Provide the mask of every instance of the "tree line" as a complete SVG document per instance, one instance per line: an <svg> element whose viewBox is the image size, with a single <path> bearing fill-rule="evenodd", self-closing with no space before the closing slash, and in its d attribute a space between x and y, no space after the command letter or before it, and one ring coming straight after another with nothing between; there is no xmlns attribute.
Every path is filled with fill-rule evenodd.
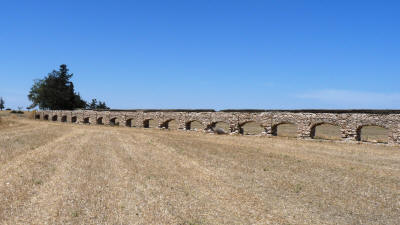
<svg viewBox="0 0 400 225"><path fill-rule="evenodd" d="M28 97L32 103L27 109L32 109L36 107L43 110L63 110L86 109L109 109L105 102L99 101L94 98L89 103L82 99L79 93L75 91L73 82L71 80L73 74L68 72L70 71L65 64L61 64L58 70L54 70L48 74L45 78L35 80L33 85L30 90Z"/></svg>

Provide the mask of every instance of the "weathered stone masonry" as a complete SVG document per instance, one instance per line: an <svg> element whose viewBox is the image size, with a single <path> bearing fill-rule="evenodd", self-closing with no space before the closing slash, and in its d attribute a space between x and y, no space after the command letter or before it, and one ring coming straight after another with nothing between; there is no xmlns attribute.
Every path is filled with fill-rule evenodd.
<svg viewBox="0 0 400 225"><path fill-rule="evenodd" d="M273 136L277 126L284 123L290 123L298 126L297 137L300 139L311 139L315 127L321 124L331 124L340 127L342 140L344 141L355 142L360 140L360 131L362 127L371 125L378 126L388 129L389 133L388 144L395 145L400 145L400 111L396 110L236 110L238 111L230 110L217 111L211 110L118 110L103 111L81 110L76 110L72 111L42 111L36 112L35 119L84 124L98 124L122 126L137 127L144 127L148 126L150 120L154 120L160 129L167 126L169 121L175 120L178 125L178 129L185 130L189 130L191 121L197 121L201 123L204 131L211 131L217 122L224 122L230 125L230 133L240 133L243 125L249 122L255 122L261 125L264 130L263 135L269 136Z"/></svg>

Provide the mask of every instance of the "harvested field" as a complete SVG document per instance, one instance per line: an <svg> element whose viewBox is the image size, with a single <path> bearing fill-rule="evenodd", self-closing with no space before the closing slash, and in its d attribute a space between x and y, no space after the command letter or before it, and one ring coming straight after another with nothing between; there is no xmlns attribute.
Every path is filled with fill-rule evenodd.
<svg viewBox="0 0 400 225"><path fill-rule="evenodd" d="M400 212L400 151L398 147L364 144L360 145L328 142L306 141L278 137L274 138L247 136L214 135L197 132L79 125L12 118L1 118L4 126L0 126L0 224L399 224ZM149 120L149 127L155 125Z"/></svg>

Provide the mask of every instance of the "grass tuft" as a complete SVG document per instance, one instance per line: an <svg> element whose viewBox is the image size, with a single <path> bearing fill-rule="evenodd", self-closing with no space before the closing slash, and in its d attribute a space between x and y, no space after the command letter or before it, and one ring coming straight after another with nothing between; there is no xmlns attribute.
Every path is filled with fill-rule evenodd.
<svg viewBox="0 0 400 225"><path fill-rule="evenodd" d="M301 192L303 188L300 184L296 184L294 188L294 192L296 193L300 193Z"/></svg>
<svg viewBox="0 0 400 225"><path fill-rule="evenodd" d="M41 180L35 180L32 182L36 185L40 185L43 184L43 181Z"/></svg>
<svg viewBox="0 0 400 225"><path fill-rule="evenodd" d="M79 212L78 211L74 211L72 214L72 217L78 217L79 216Z"/></svg>

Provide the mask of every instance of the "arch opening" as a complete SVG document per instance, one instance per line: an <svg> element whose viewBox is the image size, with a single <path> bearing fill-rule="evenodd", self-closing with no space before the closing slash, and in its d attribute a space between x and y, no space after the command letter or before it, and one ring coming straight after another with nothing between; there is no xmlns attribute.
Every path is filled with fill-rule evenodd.
<svg viewBox="0 0 400 225"><path fill-rule="evenodd" d="M103 117L99 117L99 119L98 117L96 121L97 125L104 125L103 122Z"/></svg>
<svg viewBox="0 0 400 225"><path fill-rule="evenodd" d="M215 133L220 134L228 134L230 131L230 127L228 123L221 121L217 122L215 122L210 125L209 124L209 128Z"/></svg>
<svg viewBox="0 0 400 225"><path fill-rule="evenodd" d="M133 127L134 126L133 123L133 119L127 119L125 123L125 126L128 127Z"/></svg>
<svg viewBox="0 0 400 225"><path fill-rule="evenodd" d="M90 122L89 117L87 117L83 119L83 123L85 124L89 124Z"/></svg>
<svg viewBox="0 0 400 225"><path fill-rule="evenodd" d="M255 135L260 134L265 131L264 127L263 127L258 123L254 121L249 121L244 123L239 126L239 133L245 135Z"/></svg>
<svg viewBox="0 0 400 225"><path fill-rule="evenodd" d="M58 117L59 116L55 115L52 117L52 121L57 121Z"/></svg>
<svg viewBox="0 0 400 225"><path fill-rule="evenodd" d="M272 128L272 134L273 136L288 137L297 137L297 130L298 128L296 124L290 123L279 123L281 124L274 125Z"/></svg>
<svg viewBox="0 0 400 225"><path fill-rule="evenodd" d="M340 140L342 138L341 129L339 126L331 124L326 123L323 123L315 125L311 128L311 138L316 139L336 140Z"/></svg>
<svg viewBox="0 0 400 225"><path fill-rule="evenodd" d="M39 120L40 119L40 115L35 115L35 119Z"/></svg>
<svg viewBox="0 0 400 225"><path fill-rule="evenodd" d="M186 123L185 122L185 126L186 130L194 130L192 131L202 130L203 128L203 126L201 122L194 120L195 121L190 121Z"/></svg>
<svg viewBox="0 0 400 225"><path fill-rule="evenodd" d="M119 123L116 117L111 119L110 118L110 123L108 123L112 126L118 126L119 124Z"/></svg>
<svg viewBox="0 0 400 225"><path fill-rule="evenodd" d="M49 115L44 115L44 120L49 120Z"/></svg>
<svg viewBox="0 0 400 225"><path fill-rule="evenodd" d="M163 128L173 130L177 130L178 128L178 124L176 120L174 119L170 119L172 120L168 120L164 122L161 126Z"/></svg>
<svg viewBox="0 0 400 225"><path fill-rule="evenodd" d="M77 121L77 117L75 116L74 115L71 119L72 124L73 123L76 123Z"/></svg>
<svg viewBox="0 0 400 225"><path fill-rule="evenodd" d="M357 131L357 140L360 141L365 142L384 143L388 143L389 137L389 129L380 126L372 125L361 126Z"/></svg>
<svg viewBox="0 0 400 225"><path fill-rule="evenodd" d="M62 122L67 122L67 116L62 116L61 121Z"/></svg>
<svg viewBox="0 0 400 225"><path fill-rule="evenodd" d="M143 121L143 127L146 128L153 128L157 127L156 121L153 119L147 119Z"/></svg>

